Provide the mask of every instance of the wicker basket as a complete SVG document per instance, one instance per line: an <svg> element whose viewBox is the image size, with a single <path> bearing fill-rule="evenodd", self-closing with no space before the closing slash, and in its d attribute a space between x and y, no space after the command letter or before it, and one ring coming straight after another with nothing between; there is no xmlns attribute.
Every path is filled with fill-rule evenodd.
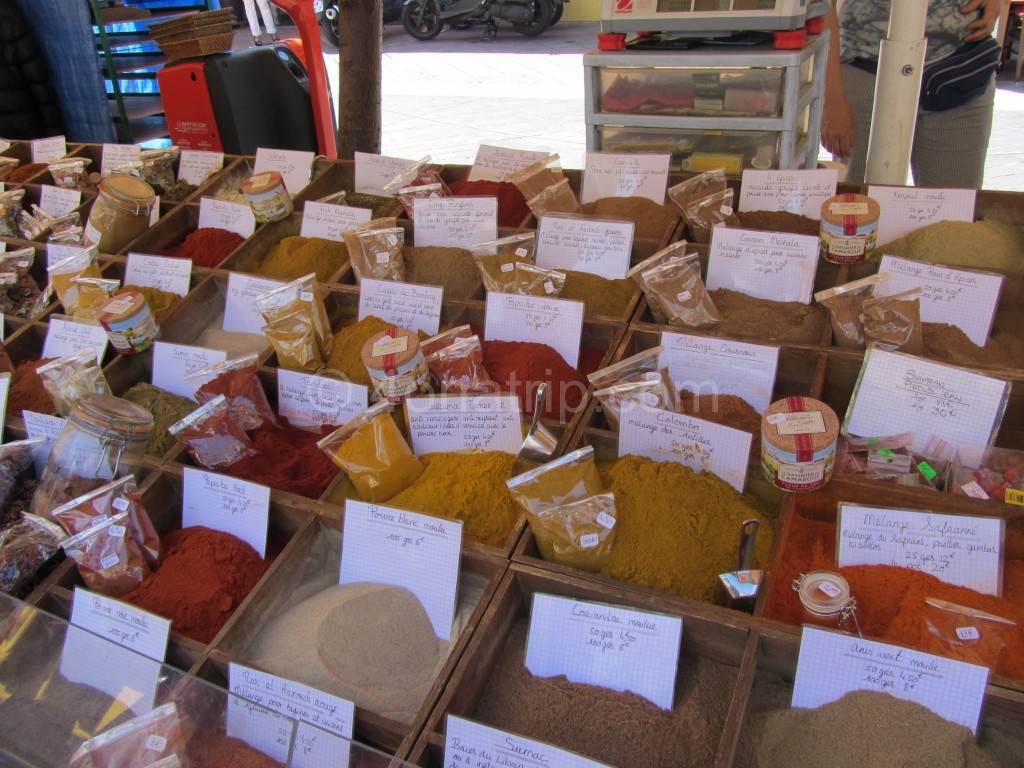
<svg viewBox="0 0 1024 768"><path fill-rule="evenodd" d="M174 33L166 34L159 36L153 36L154 41L161 46L170 43L179 43L202 38L231 33L233 29L232 21L225 21L204 26L197 30L193 30L189 29Z"/></svg>
<svg viewBox="0 0 1024 768"><path fill-rule="evenodd" d="M174 60L212 55L231 49L234 35L232 31L226 33L205 37L194 38L178 42L158 44L162 51L169 60Z"/></svg>
<svg viewBox="0 0 1024 768"><path fill-rule="evenodd" d="M227 8L218 10L190 13L171 20L150 25L149 30L154 39L159 43L161 39L169 36L191 31L199 33L195 36L200 36L206 33L205 28L214 25L226 23L230 24L232 20L232 8Z"/></svg>

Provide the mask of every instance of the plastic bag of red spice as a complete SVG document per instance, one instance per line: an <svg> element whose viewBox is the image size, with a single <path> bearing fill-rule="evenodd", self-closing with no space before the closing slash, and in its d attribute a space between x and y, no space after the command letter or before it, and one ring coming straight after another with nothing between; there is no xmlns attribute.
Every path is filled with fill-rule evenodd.
<svg viewBox="0 0 1024 768"><path fill-rule="evenodd" d="M185 765L186 747L185 738L175 703L171 702L109 730L83 743L72 756L66 768L111 768L125 766L146 766L151 768L156 764L162 766Z"/></svg>
<svg viewBox="0 0 1024 768"><path fill-rule="evenodd" d="M189 380L213 376L213 379L201 385L195 392L195 398L201 404L207 403L219 395L226 396L230 413L247 432L265 425L276 429L280 426L266 396L264 389L258 378L257 355L253 353L233 360L228 360L197 371L184 377Z"/></svg>
<svg viewBox="0 0 1024 768"><path fill-rule="evenodd" d="M240 460L258 453L245 431L230 412L225 396L219 395L175 424L168 427L168 431L185 447L198 466L208 469L220 469L228 467Z"/></svg>
<svg viewBox="0 0 1024 768"><path fill-rule="evenodd" d="M74 561L87 588L95 592L113 597L119 597L137 588L150 573L150 569L138 543L128 532L129 516L127 512L121 512L65 540L62 545L68 557Z"/></svg>

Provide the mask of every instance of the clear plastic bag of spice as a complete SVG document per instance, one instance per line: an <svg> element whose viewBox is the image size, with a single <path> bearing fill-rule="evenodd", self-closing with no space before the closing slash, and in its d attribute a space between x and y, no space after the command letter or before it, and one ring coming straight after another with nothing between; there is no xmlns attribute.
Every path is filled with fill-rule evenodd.
<svg viewBox="0 0 1024 768"><path fill-rule="evenodd" d="M307 313L299 311L278 318L261 329L275 350L279 367L289 370L314 374L324 368L324 359L319 351L313 326Z"/></svg>
<svg viewBox="0 0 1024 768"><path fill-rule="evenodd" d="M258 356L254 353L238 358L221 362L184 376L186 381L210 379L195 390L194 397L201 404L205 404L220 395L227 397L229 411L243 428L250 432L264 426L279 428L279 424L258 376Z"/></svg>
<svg viewBox="0 0 1024 768"><path fill-rule="evenodd" d="M741 227L741 222L735 214L733 206L734 194L732 189L726 189L708 196L700 198L688 204L684 214L693 242L704 244L710 243L714 227L721 224L730 227Z"/></svg>
<svg viewBox="0 0 1024 768"><path fill-rule="evenodd" d="M628 417L630 409L640 406L673 412L678 412L679 398L667 371L664 370L651 374L651 378L639 381L621 382L595 391L594 396L601 405L606 419L613 430L618 430L622 419Z"/></svg>
<svg viewBox="0 0 1024 768"><path fill-rule="evenodd" d="M647 289L642 276L644 272L671 261L680 258L696 256L696 253L687 254L688 241L683 240L667 246L629 269L626 274L627 277L633 279L646 294ZM648 298L648 308L657 324L667 324L668 320L657 303Z"/></svg>
<svg viewBox="0 0 1024 768"><path fill-rule="evenodd" d="M525 199L529 200L565 178L558 154L552 154L532 164L510 174L508 180L517 187Z"/></svg>
<svg viewBox="0 0 1024 768"><path fill-rule="evenodd" d="M311 273L259 296L254 299L258 309L266 322L272 324L284 317L300 311L307 317L315 338L315 344L322 362L329 357L333 348L334 335L315 273Z"/></svg>
<svg viewBox="0 0 1024 768"><path fill-rule="evenodd" d="M413 483L424 472L424 465L412 452L391 415L391 403L381 401L319 441L317 445L338 467L345 471L362 500L370 502L386 502Z"/></svg>
<svg viewBox="0 0 1024 768"><path fill-rule="evenodd" d="M205 404L178 422L168 427L168 431L185 447L197 465L207 469L221 469L229 467L241 459L256 455L258 452L242 427L229 411L227 399L221 394Z"/></svg>
<svg viewBox="0 0 1024 768"><path fill-rule="evenodd" d="M404 187L398 191L397 198L403 207L410 219L414 219L415 200L420 199L426 199L443 198L451 195L444 192L448 188L440 183Z"/></svg>
<svg viewBox="0 0 1024 768"><path fill-rule="evenodd" d="M18 236L26 240L32 240L37 238L43 234L47 229L47 223L35 217L27 211L23 210L17 216Z"/></svg>
<svg viewBox="0 0 1024 768"><path fill-rule="evenodd" d="M918 356L923 355L923 327L920 314L920 297L924 291L920 286L898 294L868 299L863 302L861 318L866 346Z"/></svg>
<svg viewBox="0 0 1024 768"><path fill-rule="evenodd" d="M81 217L77 210L60 217L54 217L47 221L49 232L47 239L49 243L61 238L62 235L82 230L81 223Z"/></svg>
<svg viewBox="0 0 1024 768"><path fill-rule="evenodd" d="M24 512L21 520L9 528L0 532L0 592L20 597L30 588L36 577L37 572L60 550L62 542L65 538L63 531L54 522Z"/></svg>
<svg viewBox="0 0 1024 768"><path fill-rule="evenodd" d="M691 177L667 189L666 194L685 216L687 207L696 200L727 190L726 172L724 168L717 168Z"/></svg>
<svg viewBox="0 0 1024 768"><path fill-rule="evenodd" d="M475 335L474 334L470 325L457 326L440 333L421 342L420 347L421 353L426 357L443 348L449 346L458 339L467 339Z"/></svg>
<svg viewBox="0 0 1024 768"><path fill-rule="evenodd" d="M565 273L555 270L547 270L525 262L518 262L514 264L515 283L512 292L516 294L554 298L560 295L566 280Z"/></svg>
<svg viewBox="0 0 1024 768"><path fill-rule="evenodd" d="M19 215L23 212L22 202L25 192L22 188L4 192L0 191L0 237L17 238L21 237L19 229Z"/></svg>
<svg viewBox="0 0 1024 768"><path fill-rule="evenodd" d="M616 511L614 493L603 493L580 500L535 511L527 510L527 518L542 558L564 566L597 573L609 562L615 538Z"/></svg>
<svg viewBox="0 0 1024 768"><path fill-rule="evenodd" d="M815 293L814 299L827 308L830 314L833 333L833 343L839 347L864 349L865 344L862 317L864 301L873 298L875 286L889 279L889 273L879 273L858 280Z"/></svg>
<svg viewBox="0 0 1024 768"><path fill-rule="evenodd" d="M121 513L127 514L128 535L134 539L150 567L155 567L161 555L160 539L144 506L133 475L128 475L64 503L49 514L71 537L85 531Z"/></svg>
<svg viewBox="0 0 1024 768"><path fill-rule="evenodd" d="M367 278L381 280L404 281L406 276L403 252L404 248L404 229L397 227L361 231L357 233L357 251L350 250L350 257L354 271L360 279Z"/></svg>
<svg viewBox="0 0 1024 768"><path fill-rule="evenodd" d="M175 703L171 702L155 708L147 713L108 730L82 743L69 760L65 768L152 768L156 764L163 766L178 764L187 754L186 739Z"/></svg>
<svg viewBox="0 0 1024 768"><path fill-rule="evenodd" d="M138 587L149 573L150 569L138 543L129 532L129 516L127 512L119 512L65 540L62 546L68 557L74 561L87 588L95 592L117 598Z"/></svg>
<svg viewBox="0 0 1024 768"><path fill-rule="evenodd" d="M722 322L723 317L715 305L702 280L697 254L693 254L649 269L640 275L649 303L656 304L669 325L697 329L709 329Z"/></svg>
<svg viewBox="0 0 1024 768"><path fill-rule="evenodd" d="M71 315L77 320L97 322L97 309L108 300L116 295L121 286L120 280L91 277L75 277L70 281L77 289L77 306Z"/></svg>
<svg viewBox="0 0 1024 768"><path fill-rule="evenodd" d="M132 176L138 178L142 178L144 164L141 160L131 160L110 169L106 175L120 174Z"/></svg>
<svg viewBox="0 0 1024 768"><path fill-rule="evenodd" d="M604 493L605 489L599 475L591 446L585 446L546 464L511 478L506 483L514 499L529 513L536 514L552 507L575 502Z"/></svg>
<svg viewBox="0 0 1024 768"><path fill-rule="evenodd" d="M36 281L30 272L35 260L35 250L31 248L23 248L7 253L0 253L0 309L3 313L22 318L33 319L45 309L45 303L40 298L41 291Z"/></svg>
<svg viewBox="0 0 1024 768"><path fill-rule="evenodd" d="M177 145L165 148L142 151L139 156L142 163L142 179L148 183L154 188L154 192L159 195L163 194L176 183L174 167L180 153Z"/></svg>
<svg viewBox="0 0 1024 768"><path fill-rule="evenodd" d="M49 164L48 169L56 187L85 191L90 187L87 168L93 162L88 158L71 158L60 160Z"/></svg>
<svg viewBox="0 0 1024 768"><path fill-rule="evenodd" d="M536 237L535 232L526 232L496 240L479 243L469 249L480 272L486 290L492 292L513 293L515 284L515 264L520 262L534 264Z"/></svg>
<svg viewBox="0 0 1024 768"><path fill-rule="evenodd" d="M929 597L925 599L922 611L922 620L932 639L924 650L991 668L999 665L1007 646L1017 634L1019 629L1016 623L1010 619L944 600Z"/></svg>
<svg viewBox="0 0 1024 768"><path fill-rule="evenodd" d="M546 188L533 197L527 199L527 204L534 215L538 218L546 214L555 213L583 213L583 209L571 187L568 179L564 178Z"/></svg>
<svg viewBox="0 0 1024 768"><path fill-rule="evenodd" d="M112 394L101 368L97 363L97 348L90 346L70 355L49 362L36 369L45 389L52 399L58 415L66 418L69 414L73 403L86 394Z"/></svg>
<svg viewBox="0 0 1024 768"><path fill-rule="evenodd" d="M957 447L950 469L946 491L951 494L1001 502L1024 504L1024 451L974 444L960 443Z"/></svg>
<svg viewBox="0 0 1024 768"><path fill-rule="evenodd" d="M448 197L452 194L440 174L440 169L431 163L431 157L428 155L411 165L384 185L382 189L386 196L397 197L400 189L411 186L420 186L434 184L440 184L443 192L441 196Z"/></svg>
<svg viewBox="0 0 1024 768"><path fill-rule="evenodd" d="M60 245L73 245L80 246L84 244L84 229L80 226L75 226L59 232L52 232L47 238L47 242Z"/></svg>
<svg viewBox="0 0 1024 768"><path fill-rule="evenodd" d="M95 245L91 245L75 254L47 268L49 283L57 293L58 299L68 313L73 313L78 303L78 288L71 280L76 277L101 277L101 273L97 258L97 249Z"/></svg>
<svg viewBox="0 0 1024 768"><path fill-rule="evenodd" d="M484 366L482 345L478 336L474 335L467 338L457 338L452 343L433 352L424 358L427 366L442 392L468 394L493 394L500 391L500 387L491 378Z"/></svg>
<svg viewBox="0 0 1024 768"><path fill-rule="evenodd" d="M36 460L45 456L48 444L47 437L36 437L10 442L0 446L0 513L0 529L10 526L4 521L17 522L6 515L9 504L25 479L35 478L35 470Z"/></svg>

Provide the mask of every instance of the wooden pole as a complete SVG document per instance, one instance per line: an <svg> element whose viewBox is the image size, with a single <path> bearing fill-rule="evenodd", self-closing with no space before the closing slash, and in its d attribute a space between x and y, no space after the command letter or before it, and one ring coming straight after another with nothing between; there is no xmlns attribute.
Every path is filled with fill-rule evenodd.
<svg viewBox="0 0 1024 768"><path fill-rule="evenodd" d="M339 100L337 146L339 158L352 159L354 151L380 154L382 121L381 110L383 0L339 0Z"/></svg>

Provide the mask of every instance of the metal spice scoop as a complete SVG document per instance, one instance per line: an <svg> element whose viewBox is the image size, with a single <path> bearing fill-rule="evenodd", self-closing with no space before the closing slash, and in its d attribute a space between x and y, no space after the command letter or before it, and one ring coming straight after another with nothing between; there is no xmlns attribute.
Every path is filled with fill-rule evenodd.
<svg viewBox="0 0 1024 768"><path fill-rule="evenodd" d="M738 567L736 571L722 574L718 577L715 593L715 603L734 609L752 613L763 572L759 570L751 570L757 534L761 523L756 519L750 519L742 522L739 547Z"/></svg>
<svg viewBox="0 0 1024 768"><path fill-rule="evenodd" d="M513 477L548 462L555 451L558 441L546 426L541 423L541 416L545 404L548 387L548 382L542 382L537 389L532 421L529 429L512 468Z"/></svg>

